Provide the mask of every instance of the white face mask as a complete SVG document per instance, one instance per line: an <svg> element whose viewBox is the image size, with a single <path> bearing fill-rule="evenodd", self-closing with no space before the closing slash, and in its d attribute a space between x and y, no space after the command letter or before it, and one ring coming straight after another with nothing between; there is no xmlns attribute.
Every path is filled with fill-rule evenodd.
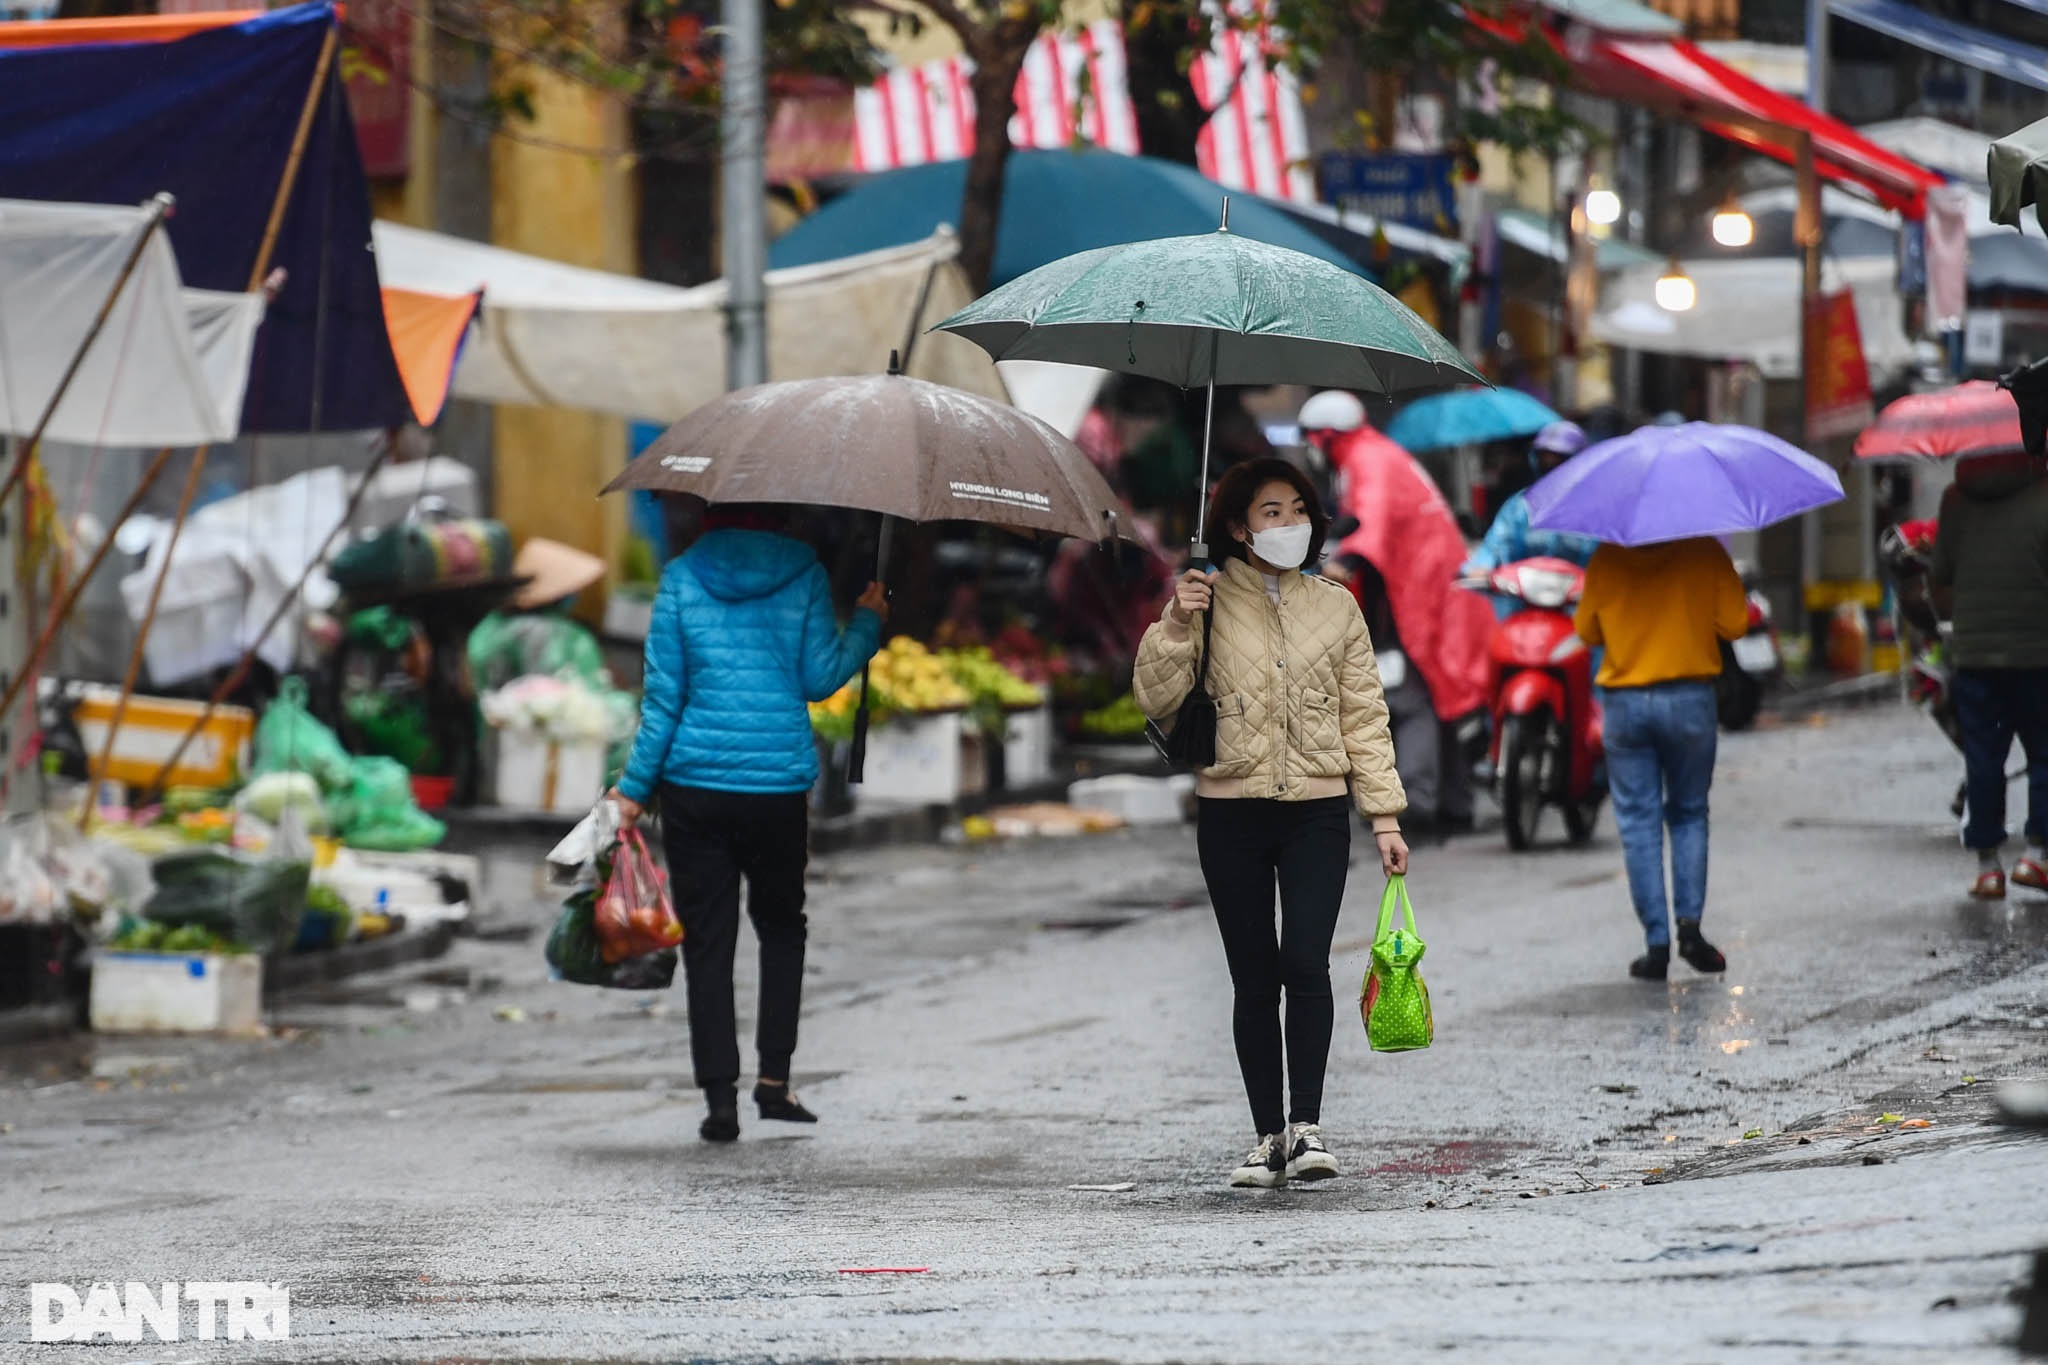
<svg viewBox="0 0 2048 1365"><path fill-rule="evenodd" d="M1305 561L1313 534L1313 526L1307 522L1295 525L1262 529L1253 533L1250 543L1252 551L1267 564L1278 570L1299 569Z"/></svg>

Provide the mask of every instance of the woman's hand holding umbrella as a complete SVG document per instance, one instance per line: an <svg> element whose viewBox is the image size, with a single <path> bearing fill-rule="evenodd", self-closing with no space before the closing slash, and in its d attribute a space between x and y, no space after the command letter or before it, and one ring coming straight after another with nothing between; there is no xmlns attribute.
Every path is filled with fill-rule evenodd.
<svg viewBox="0 0 2048 1365"><path fill-rule="evenodd" d="M1176 584L1171 613L1174 621L1184 627L1190 624L1195 613L1208 610L1212 599L1212 583L1217 575L1199 570L1191 569L1182 574Z"/></svg>
<svg viewBox="0 0 2048 1365"><path fill-rule="evenodd" d="M888 596L886 587L880 581L871 581L856 601L856 608L868 610L876 614L881 621L886 624L889 614Z"/></svg>

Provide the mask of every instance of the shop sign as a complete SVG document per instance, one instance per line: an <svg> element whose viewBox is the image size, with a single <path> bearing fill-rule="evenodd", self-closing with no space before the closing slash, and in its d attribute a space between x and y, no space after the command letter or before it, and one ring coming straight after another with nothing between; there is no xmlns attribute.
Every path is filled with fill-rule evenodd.
<svg viewBox="0 0 2048 1365"><path fill-rule="evenodd" d="M1324 199L1349 211L1365 214L1378 220L1414 226L1439 235L1456 236L1455 158L1448 155L1416 154L1358 155L1332 152L1321 159L1320 178Z"/></svg>
<svg viewBox="0 0 2048 1365"><path fill-rule="evenodd" d="M1871 384L1861 342L1853 294L1847 289L1815 298L1809 305L1805 318L1806 374L1806 433L1809 443L1855 434L1874 419Z"/></svg>

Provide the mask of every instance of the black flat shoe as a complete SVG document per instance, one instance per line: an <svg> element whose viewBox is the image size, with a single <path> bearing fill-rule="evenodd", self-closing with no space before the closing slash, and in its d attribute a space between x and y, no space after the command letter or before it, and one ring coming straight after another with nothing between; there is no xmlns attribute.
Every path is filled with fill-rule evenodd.
<svg viewBox="0 0 2048 1365"><path fill-rule="evenodd" d="M799 1102L786 1084L775 1086L757 1084L752 1095L763 1120L799 1123L817 1123L817 1116Z"/></svg>
<svg viewBox="0 0 2048 1365"><path fill-rule="evenodd" d="M723 1103L714 1103L700 1126L700 1136L704 1141L716 1143L733 1143L740 1137L740 1127L736 1100Z"/></svg>
<svg viewBox="0 0 2048 1365"><path fill-rule="evenodd" d="M1668 977L1669 949L1661 946L1648 949L1645 954L1632 962L1629 967L1629 976L1642 980L1664 981Z"/></svg>
<svg viewBox="0 0 2048 1365"><path fill-rule="evenodd" d="M1679 928L1679 952L1681 957L1699 972L1713 974L1725 972L1727 964L1724 955L1713 945L1701 936L1696 926L1690 929L1682 922Z"/></svg>

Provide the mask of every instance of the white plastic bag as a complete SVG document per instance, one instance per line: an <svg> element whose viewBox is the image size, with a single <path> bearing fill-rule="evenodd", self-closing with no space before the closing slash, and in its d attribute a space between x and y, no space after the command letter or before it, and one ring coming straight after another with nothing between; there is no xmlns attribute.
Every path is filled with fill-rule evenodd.
<svg viewBox="0 0 2048 1365"><path fill-rule="evenodd" d="M590 813L551 851L547 858L548 881L551 886L564 887L596 884L596 857L617 842L622 826L616 803L607 797L600 800Z"/></svg>

